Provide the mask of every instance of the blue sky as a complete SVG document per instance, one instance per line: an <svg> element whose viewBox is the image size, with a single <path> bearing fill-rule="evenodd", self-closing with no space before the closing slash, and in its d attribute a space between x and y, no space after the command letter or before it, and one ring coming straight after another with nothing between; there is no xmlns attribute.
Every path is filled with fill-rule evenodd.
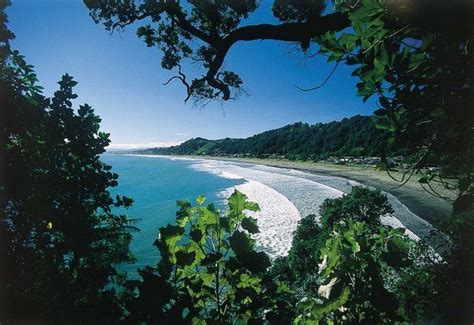
<svg viewBox="0 0 474 325"><path fill-rule="evenodd" d="M7 10L10 22L8 26L17 35L12 46L20 51L35 68L46 95L52 95L62 74L69 73L79 83L75 90L79 96L75 104L89 103L102 118L102 131L110 132L113 146L123 146L172 144L198 136L213 139L228 137L244 137L299 121L310 123L333 121L359 114L371 114L375 107L370 103L363 104L360 98L355 97L355 78L350 77L351 69L341 65L329 82L322 88L312 92L300 92L295 86L311 87L322 82L333 67L321 56L309 58L302 54L294 44L269 41L238 43L231 50L225 62L225 67L239 74L249 95L232 102L210 104L204 108L193 107L192 103L184 104L185 90L180 83L176 82L166 86L161 85L174 73L162 69L160 65L161 52L156 48L147 48L142 40L135 37L136 26L129 26L124 32L111 34L91 20L81 0L13 0L13 4ZM275 22L270 12L271 2L264 0L258 10L246 23ZM195 67L191 72L197 73L199 68Z"/></svg>

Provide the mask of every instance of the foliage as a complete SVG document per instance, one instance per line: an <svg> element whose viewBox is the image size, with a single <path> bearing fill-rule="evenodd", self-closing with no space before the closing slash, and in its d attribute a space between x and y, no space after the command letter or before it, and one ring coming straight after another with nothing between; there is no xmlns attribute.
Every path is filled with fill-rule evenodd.
<svg viewBox="0 0 474 325"><path fill-rule="evenodd" d="M181 71L181 63L185 60L190 60L207 68L211 66L216 56L216 52L210 43L217 43L220 35L226 35L235 30L241 21L257 8L257 2L253 0L233 1L199 1L191 0L187 3L188 8L184 9L178 1L164 1L160 2L148 1L143 2L127 1L112 2L105 0L85 0L84 2L91 11L92 18L97 22L103 21L105 26L109 30L126 26L138 20L150 18L153 24L148 23L137 28L137 36L142 38L148 47L157 46L163 53L161 64L164 69L170 70L178 67L179 73L174 79L180 80L187 89L187 101L191 96L196 100L220 97L223 93L226 101L231 98L229 87L235 90L235 97L241 92L242 81L239 76L231 71L221 71L213 75L209 74L189 80ZM192 38L200 42L191 43Z"/></svg>
<svg viewBox="0 0 474 325"><path fill-rule="evenodd" d="M400 321L426 321L441 301L438 283L437 271L441 266L429 248L423 243L416 243L405 236L403 229L394 229L380 224L380 216L392 211L386 198L377 191L355 187L351 193L337 199L327 199L320 208L322 217L319 222L315 216L307 216L301 220L296 231L289 255L276 261L270 271L272 277L288 285L299 299L296 323L314 323L320 321L326 322L343 320L354 323L366 322L373 323ZM415 305L412 300L428 292L432 295L424 299L419 299ZM370 207L365 204L371 201L375 202Z"/></svg>
<svg viewBox="0 0 474 325"><path fill-rule="evenodd" d="M255 242L250 235L258 232L257 220L245 215L245 211L259 211L258 205L246 200L246 196L236 190L228 199L228 210L225 215L220 215L212 204L204 205L205 197L199 196L196 201L198 205L192 206L188 201L178 201L179 208L176 219L176 225L169 225L160 229L159 236L155 243L160 251L162 257L156 268L149 267L140 271L143 281L129 281L130 288L138 288L139 294L133 298L130 308L130 320L152 322L183 322L204 323L213 322L221 324L240 322L246 323L258 319L263 319L263 307L271 309L262 284L262 278L270 264L268 256L263 252L254 251Z"/></svg>
<svg viewBox="0 0 474 325"><path fill-rule="evenodd" d="M474 302L474 282L471 275L474 268L472 254L473 212L474 208L473 161L474 135L473 131L474 119L472 112L472 23L472 3L460 3L450 6L435 4L428 13L416 8L407 17L396 12L400 8L386 7L374 0L364 0L359 7L343 1L338 4L339 10L347 13L353 27L352 33L338 35L329 33L321 38L321 50L337 60L344 60L347 64L357 66L353 74L359 77L358 94L365 100L373 95L378 95L380 107L375 113L378 117L378 127L393 132L391 141L407 147L418 147L420 152L418 159L407 172L407 176L400 180L403 184L416 172L420 172L419 182L427 191L439 196L429 184L433 182L443 183L442 171L458 179L459 195L453 205L453 215L445 227L453 240L453 248L445 274L445 286L449 292L446 313L449 322L472 322L474 315L470 307ZM422 167L435 163L443 168L439 171L423 171ZM454 300L463 302L453 305Z"/></svg>
<svg viewBox="0 0 474 325"><path fill-rule="evenodd" d="M332 228L333 225L338 222L345 219L352 218L356 221L363 221L370 227L374 229L380 225L380 217L394 212L392 208L388 202L386 196L377 190L372 190L366 187L358 186L352 188L352 192L340 198L338 198L325 201L320 208L321 214L321 221L324 227Z"/></svg>
<svg viewBox="0 0 474 325"><path fill-rule="evenodd" d="M387 154L396 155L400 152L395 148L389 152L386 150L388 136L382 131L375 129L371 117L355 116L338 122L320 123L311 126L305 123L297 123L277 129L264 132L245 139L233 139L209 140L201 138L191 139L175 147L149 149L141 152L150 154L197 155L249 155L257 157L284 156L290 159L311 160L325 159L331 156L378 156Z"/></svg>
<svg viewBox="0 0 474 325"><path fill-rule="evenodd" d="M472 309L474 302L474 279L472 275L474 268L474 256L472 252L474 251L474 210L470 209L459 213L454 213L446 225L443 230L449 235L453 242L452 253L446 257L446 267L443 271L443 279L442 287L447 293L446 298L444 302L446 314L443 320L454 323L465 323L470 320L474 320L474 312Z"/></svg>
<svg viewBox="0 0 474 325"><path fill-rule="evenodd" d="M127 1L85 0L95 21L104 23L107 29L122 28L137 21L148 20L136 32L148 46L157 46L163 53L162 68L178 71L169 81L178 80L185 86L188 100L236 99L244 83L236 73L221 69L231 47L239 41L268 39L300 43L302 50L309 50L311 42L319 44L319 50L331 62L353 65L358 78L357 93L365 100L375 95L379 98L378 127L393 134L391 145L419 152L418 159L401 180L402 184L424 167L434 164L458 179L459 196L454 205L454 214L446 227L453 241L453 250L445 269L433 260L430 250L407 239L399 230L378 225L377 216L390 210L376 193L367 200L354 196L324 204L321 230L308 243L301 239L320 229L311 218L304 219L289 257L277 260L275 278L289 284L276 284L263 275L269 260L253 250L254 244L249 234L256 231L256 223L242 213L248 202L236 192L225 218L199 198L197 208L181 201L177 226L164 227L156 243L164 257L157 266L140 271L144 281L130 281L128 318L133 321L154 322L165 319L171 322L202 319L224 323L240 317L242 321L269 319L291 319L292 290L306 286L302 293L308 295L298 305L296 322L304 323L346 321L359 322L424 321L438 305L440 288L448 290L447 321L472 322L472 237L474 189L473 184L473 115L470 109L472 74L472 25L469 20L470 4L434 5L428 10L415 0L412 13L402 12L389 0L335 1L335 12L326 13L325 1L275 1L272 12L283 24L240 25L257 7L256 1L188 1L182 5L177 1ZM89 320L119 315L112 289L104 287L115 273L111 263L130 259L126 248L131 235L123 229L128 225L126 217L110 214L111 204L128 206L129 199L112 200L105 187L116 185L116 176L96 159L107 143L107 135L98 132L98 119L87 105L76 116L72 111L72 79L66 75L52 101L39 94L34 73L19 54L9 50L8 41L13 35L4 27L6 16L1 12L1 107L9 112L2 120L1 158L6 157L7 172L1 183L2 224L2 270L11 286L2 289L13 304L37 307L33 311L45 318ZM340 136L324 150L323 137L306 136L318 128L299 124L284 130L285 137L263 137L240 152L264 156L266 147L292 159L319 159L326 154L362 154L366 142ZM215 143L196 138L179 149L208 153L222 145L227 150L240 142L228 138ZM202 75L191 80L183 73L182 65L186 59L200 63L204 70ZM420 174L420 185L435 195L430 182L445 182L438 172L431 171ZM307 252L321 263L299 263L299 254ZM300 279L311 266L311 282ZM425 294L431 299L418 299Z"/></svg>
<svg viewBox="0 0 474 325"><path fill-rule="evenodd" d="M438 3L428 12L414 6L412 13L399 12L404 9L379 1L373 0L365 0L355 5L350 1L336 1L337 10L346 13L353 27L351 31L338 34L330 31L316 40L321 44L320 51L328 55L328 61L343 61L347 64L355 66L353 75L358 77L357 94L365 100L374 95L378 96L379 108L375 113L378 118L377 127L393 132L390 141L406 147L419 148L419 156L410 173L417 171L431 164L441 165L446 173L459 179L460 184L472 184L474 135L472 127L474 123L474 116L471 111L472 81L472 28L469 15L472 5L458 3L451 6ZM438 194L429 186L430 182L443 182L440 172L429 171L421 174L419 183L436 196ZM473 191L463 187L460 197L469 196L472 203ZM438 19L447 20L439 24Z"/></svg>
<svg viewBox="0 0 474 325"><path fill-rule="evenodd" d="M330 229L322 227L319 223L318 216L314 215L309 215L298 221L298 226L293 235L292 246L287 256L277 258L273 263L269 273L272 278L288 285L293 290L295 299L301 299L309 295L317 295L318 266L320 255L320 249L329 235Z"/></svg>
<svg viewBox="0 0 474 325"><path fill-rule="evenodd" d="M333 10L327 7L323 1L274 1L273 14L282 24L241 25L244 18L256 9L256 2L245 2L238 12L233 2L202 2L206 5L192 1L182 5L173 1L161 2L155 7L152 2L139 3L132 1L120 2L121 6L115 7L104 0L87 0L87 4L95 21L104 23L107 28L122 27L139 20L149 18L154 22L160 22L159 26L152 24L139 28L139 35L144 38L148 46L157 46L163 51L167 69L175 68L179 73L171 79L181 81L187 89L187 98L230 100L242 89L243 82L234 72L228 82L223 78L231 72L221 70L226 56L232 46L240 41L271 40L299 43L304 51L309 51L313 42L318 47L317 51L337 66L341 62L354 67L353 75L358 78L357 93L364 101L373 96L378 96L377 126L393 135L389 140L392 147L418 154L415 161L397 181L403 185L414 175L418 175L420 186L435 196L442 196L430 185L435 182L449 186L442 176L447 175L458 180L459 195L453 205L454 214L447 227L454 239L453 258L464 256L472 248L463 246L470 241L462 236L472 236L454 225L459 222L470 224L474 206L473 165L474 132L474 115L472 111L472 37L474 33L472 21L473 1L458 1L451 3L444 1L411 1L409 7L398 1L364 0L335 0ZM292 152L286 146L269 141L264 148L277 149L289 159L319 159L321 152L312 157L314 148L320 148L317 143L311 143L311 149ZM200 61L205 71L202 76L189 83L181 68L181 62L188 59ZM463 296L462 301L474 302L474 282L468 279L461 284L457 279L452 279ZM208 142L198 150L208 153L216 144ZM472 319L468 309L464 308L457 313ZM234 141L229 139L221 141L229 148ZM359 146L349 147L356 154L360 154ZM459 261L450 265L462 267L463 261ZM263 156L266 152L257 150L254 154ZM438 166L440 170L433 170L429 166ZM301 142L309 143L309 137ZM197 48L191 48L198 41ZM453 268L450 273L457 274Z"/></svg>
<svg viewBox="0 0 474 325"><path fill-rule="evenodd" d="M387 256L392 257L388 244L390 240L404 249L406 245L403 235L404 230L394 230L381 227L375 236L363 222L356 222L351 219L346 219L334 225L333 232L321 250L321 264L319 268L319 278L320 284L318 291L321 301L310 299L299 306L305 311L309 310L311 320L321 320L326 318L358 323L362 322L375 323L385 323L391 321L404 320L396 314L397 302L392 294L388 292L384 286L382 265L387 263L382 257ZM306 320L308 316L304 312L296 321ZM395 262L400 263L401 259Z"/></svg>
<svg viewBox="0 0 474 325"><path fill-rule="evenodd" d="M325 1L319 0L275 0L272 7L273 15L282 21L287 22L292 22L305 21L312 20L320 16L325 7Z"/></svg>
<svg viewBox="0 0 474 325"><path fill-rule="evenodd" d="M119 29L140 21L148 22L137 27L137 36L142 38L148 47L157 47L162 53L161 65L164 69L177 70L177 74L168 80L167 84L173 80L181 82L186 89L186 102L190 97L197 101L221 100L226 101L237 98L243 91L243 82L237 73L223 69L224 59L233 45L240 41L249 41L263 39L270 39L300 42L303 48L308 48L311 37L320 35L329 30L340 30L348 26L349 22L345 16L338 13L321 16L326 2L321 0L275 1L272 13L287 24L279 25L259 25L241 26L243 21L258 8L259 2L254 0L230 1L193 0L183 1L128 1L84 0L85 5L89 8L91 16L96 23L102 22L107 30ZM192 62L205 69L201 75L190 79L183 71L184 64L188 65Z"/></svg>
<svg viewBox="0 0 474 325"><path fill-rule="evenodd" d="M0 20L0 50L2 57L0 63L0 155L1 159L0 190L0 256L1 300L0 321L57 322L112 321L122 314L111 283L119 277L114 265L133 260L128 248L133 228L129 219L124 215L116 215L110 210L114 206L128 207L133 200L123 197L112 198L106 188L117 186L117 175L110 171L111 167L102 163L98 157L109 143L109 135L99 131L100 119L87 104L80 107L76 114L71 103L78 96L72 92L76 82L66 74L59 83L59 89L51 99L42 96L33 69L18 52L10 50L8 42L13 36L5 26L4 2L2 2Z"/></svg>
<svg viewBox="0 0 474 325"><path fill-rule="evenodd" d="M357 94L365 100L374 95L379 96L378 126L394 135L391 139L392 144L419 152L418 160L400 181L404 183L417 171L434 164L440 166L444 172L459 179L462 184L472 184L474 135L473 131L474 115L470 113L472 74L472 21L473 3L468 1L449 3L441 1L429 5L424 1L414 1L409 7L397 1L367 0L333 0L333 8L328 7L329 1L311 0L284 1L276 0L273 4L273 14L282 24L244 25L243 20L256 10L258 3L254 1L167 1L159 2L84 0L95 22L102 22L108 30L122 28L135 22L148 19L152 22L138 28L137 33L150 46L157 46L163 53L162 66L167 69L178 69L177 75L169 79L181 81L187 90L187 98L228 100L236 97L242 89L243 82L237 74L223 69L224 60L232 46L241 41L270 40L299 43L303 51L309 51L312 42L319 47L318 54L326 55L329 62L342 62L355 67L353 74L358 77ZM202 76L189 81L183 72L181 63L188 60L200 62L205 71ZM430 186L430 182L439 182L447 186L440 173L429 171L420 176L420 184L433 195L440 195ZM473 202L474 193L470 185L462 187L459 200ZM304 159L308 158L307 153L297 153ZM289 155L289 159L296 159L295 155Z"/></svg>

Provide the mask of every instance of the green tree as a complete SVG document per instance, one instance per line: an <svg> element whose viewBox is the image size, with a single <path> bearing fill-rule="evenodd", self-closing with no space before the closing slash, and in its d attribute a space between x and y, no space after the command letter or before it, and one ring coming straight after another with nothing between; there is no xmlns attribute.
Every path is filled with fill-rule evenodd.
<svg viewBox="0 0 474 325"><path fill-rule="evenodd" d="M320 123L311 126L306 124L296 123L277 129L271 130L243 139L231 139L209 140L201 138L193 138L179 145L166 148L152 148L139 151L144 153L153 154L188 155L196 155L204 153L211 155L228 154L239 154L243 155L250 154L254 156L258 154L265 158L271 155L284 155L288 158L292 157L303 160L312 157L317 160L319 157L340 156L350 155L359 156L364 152L369 155L382 156L388 139L387 133L376 128L372 117L356 115L356 116L344 119L340 122ZM394 150L390 154L397 154L398 150Z"/></svg>
<svg viewBox="0 0 474 325"><path fill-rule="evenodd" d="M394 294L386 289L384 275L387 271L383 267L399 267L403 262L408 260L408 243L403 234L404 229L391 229L387 227L382 227L375 233L363 222L356 222L349 218L335 224L330 235L321 250L321 261L318 272L318 280L320 284L318 288L318 297L312 297L304 300L299 306L301 312L295 323L306 323L310 321L331 320L341 320L353 323L386 323L396 321L409 320L406 315L399 315L398 310L399 306ZM404 254L399 256L394 254L399 251ZM390 250L393 245L396 252Z"/></svg>
<svg viewBox="0 0 474 325"><path fill-rule="evenodd" d="M331 228L338 222L352 217L355 221L363 221L370 227L375 228L380 225L380 217L394 212L392 208L388 202L386 196L377 190L372 190L366 187L359 186L355 186L350 193L343 196L344 197L324 201L320 208L321 216L321 222L324 228Z"/></svg>
<svg viewBox="0 0 474 325"><path fill-rule="evenodd" d="M359 77L358 94L365 100L374 94L379 98L379 108L376 112L379 127L392 132L391 142L399 146L418 148L419 154L414 164L408 168L402 178L397 180L403 185L418 172L420 185L433 195L440 196L431 185L434 181L450 187L443 177L448 176L457 179L458 198L453 202L453 214L444 227L453 240L452 251L449 256L443 285L448 292L445 312L447 322L472 322L474 315L471 307L474 303L474 280L471 275L474 269L473 244L471 239L474 232L474 151L474 115L472 111L472 40L473 32L472 23L473 4L467 2L450 5L434 4L429 11L423 11L419 3L415 5L412 12L399 13L400 8L376 1L366 0L354 8L348 1L337 2L338 10L347 13L353 27L353 32L339 35L328 33L321 38L322 51L329 55L329 60L342 60L357 67L353 74ZM426 169L431 163L443 167L438 170Z"/></svg>
<svg viewBox="0 0 474 325"><path fill-rule="evenodd" d="M138 288L138 294L132 298L129 308L130 320L152 322L174 322L213 323L224 324L250 321L264 318L263 307L272 308L262 284L262 278L270 264L268 256L263 252L254 251L255 241L251 238L251 234L259 233L256 219L245 215L244 211L259 211L258 204L246 201L246 196L236 190L228 199L228 211L222 216L212 204L204 205L205 197L199 196L196 200L198 206L192 206L188 201L178 201L179 208L176 219L176 225L169 225L160 229L159 236L155 243L161 254L161 259L155 268L148 267L140 271L142 280L131 281L127 284L134 290Z"/></svg>
<svg viewBox="0 0 474 325"><path fill-rule="evenodd" d="M404 235L404 229L395 229L381 225L380 217L392 211L387 198L378 191L360 187L354 187L352 192L340 198L326 200L320 208L321 220L314 216L307 216L299 222L288 257L279 258L273 265L269 273L275 279L283 282L291 288L299 301L296 322L309 323L320 321L348 321L354 323L368 322L373 323L400 321L425 321L432 318L443 297L438 286L439 278L438 271L442 265L432 250L423 242L415 242ZM428 293L427 299L420 298Z"/></svg>
<svg viewBox="0 0 474 325"><path fill-rule="evenodd" d="M107 188L117 186L117 175L110 171L111 167L101 162L99 156L109 143L109 135L99 131L100 119L88 105L80 106L76 113L71 102L78 96L73 93L74 80L66 74L59 83L59 89L51 99L41 95L34 70L18 52L10 49L9 42L14 36L6 27L7 17L3 10L8 3L0 2L0 157L1 161L0 188L0 291L1 299L0 322L73 322L112 321L121 316L121 310L115 294L119 278L115 264L133 260L128 248L131 237L130 231L135 229L127 216L114 214L111 208L121 206L128 207L133 201L125 197L112 198Z"/></svg>

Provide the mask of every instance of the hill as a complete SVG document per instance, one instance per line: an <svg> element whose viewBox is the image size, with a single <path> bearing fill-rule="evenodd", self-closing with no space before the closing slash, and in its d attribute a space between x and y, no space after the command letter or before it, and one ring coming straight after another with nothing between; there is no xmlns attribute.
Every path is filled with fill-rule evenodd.
<svg viewBox="0 0 474 325"><path fill-rule="evenodd" d="M382 156L387 145L387 136L385 132L375 128L372 117L357 115L337 122L310 124L299 122L276 129L264 132L245 139L238 139L228 138L216 140L210 140L198 137L189 140L179 145L166 148L155 148L138 151L144 154L181 155L245 156L258 157L277 157L289 159L308 160L319 160L334 156L338 157L347 156Z"/></svg>

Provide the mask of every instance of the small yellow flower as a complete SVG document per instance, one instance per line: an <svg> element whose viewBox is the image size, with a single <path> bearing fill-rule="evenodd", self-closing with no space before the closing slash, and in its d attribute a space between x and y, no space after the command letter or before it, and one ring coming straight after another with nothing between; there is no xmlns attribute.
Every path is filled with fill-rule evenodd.
<svg viewBox="0 0 474 325"><path fill-rule="evenodd" d="M50 230L54 227L53 226L52 222L48 222L47 227L48 230Z"/></svg>

